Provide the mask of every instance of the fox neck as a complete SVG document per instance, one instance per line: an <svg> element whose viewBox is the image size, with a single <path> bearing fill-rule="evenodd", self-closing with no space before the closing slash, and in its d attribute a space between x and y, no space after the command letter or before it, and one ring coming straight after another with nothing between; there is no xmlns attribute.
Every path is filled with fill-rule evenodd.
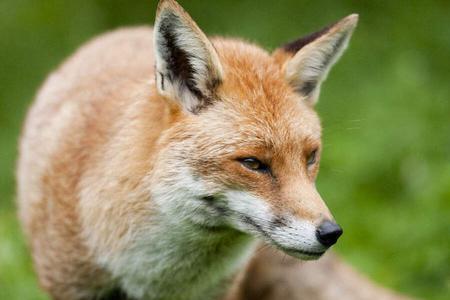
<svg viewBox="0 0 450 300"><path fill-rule="evenodd" d="M222 291L224 281L231 279L237 269L244 264L250 257L255 244L253 239L247 235L232 229L225 228L215 229L207 229L185 221L181 221L175 217L161 214L155 217L155 223L146 235L128 251L126 257L118 267L127 274L122 274L122 285L129 295L137 299L215 299Z"/></svg>

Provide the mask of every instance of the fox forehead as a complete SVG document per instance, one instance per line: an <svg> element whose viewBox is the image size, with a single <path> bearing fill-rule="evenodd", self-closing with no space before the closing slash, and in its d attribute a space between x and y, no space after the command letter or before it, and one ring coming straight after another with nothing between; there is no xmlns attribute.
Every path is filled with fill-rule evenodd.
<svg viewBox="0 0 450 300"><path fill-rule="evenodd" d="M218 101L205 115L206 128L217 127L222 133L216 132L217 135L227 139L232 143L239 141L239 147L252 147L256 148L269 147L276 151L286 151L288 147L293 152L310 144L316 148L320 142L321 132L320 121L316 113L310 105L290 86L285 78L283 68L269 53L257 46L237 40L231 40L213 39L224 70L224 79L217 93Z"/></svg>

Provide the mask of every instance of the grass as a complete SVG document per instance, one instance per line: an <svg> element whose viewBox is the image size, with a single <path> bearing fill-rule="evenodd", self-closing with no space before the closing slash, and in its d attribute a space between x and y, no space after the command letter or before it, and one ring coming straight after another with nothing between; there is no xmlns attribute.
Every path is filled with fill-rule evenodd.
<svg viewBox="0 0 450 300"><path fill-rule="evenodd" d="M277 1L180 1L208 33L243 37L272 49L284 42L355 12L360 13L360 23L349 49L324 85L318 109L323 121L325 146L318 187L334 214L346 231L336 250L355 266L378 282L402 292L426 299L450 299L450 72L450 25L450 3L445 1ZM13 177L17 140L24 115L34 93L47 74L84 41L104 31L131 24L151 24L156 3L145 1L96 0L62 1L2 0L0 4L0 196L0 299L48 299L39 290L15 215Z"/></svg>

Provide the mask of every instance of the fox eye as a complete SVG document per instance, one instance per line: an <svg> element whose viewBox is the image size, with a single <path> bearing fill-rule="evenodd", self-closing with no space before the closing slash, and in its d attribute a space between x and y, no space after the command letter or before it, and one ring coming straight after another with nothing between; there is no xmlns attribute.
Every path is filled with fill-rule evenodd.
<svg viewBox="0 0 450 300"><path fill-rule="evenodd" d="M316 163L317 149L313 150L309 155L307 161L307 165L310 166L311 166Z"/></svg>
<svg viewBox="0 0 450 300"><path fill-rule="evenodd" d="M254 171L266 173L266 172L270 172L270 167L259 160L255 158L251 157L248 158L242 158L237 160L242 164L242 165L251 170Z"/></svg>

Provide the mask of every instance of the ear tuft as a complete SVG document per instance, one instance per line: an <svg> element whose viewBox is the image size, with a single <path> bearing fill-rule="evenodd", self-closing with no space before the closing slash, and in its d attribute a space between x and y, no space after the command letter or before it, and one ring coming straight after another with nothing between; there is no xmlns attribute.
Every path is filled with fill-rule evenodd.
<svg viewBox="0 0 450 300"><path fill-rule="evenodd" d="M222 82L222 69L216 52L209 40L185 11L174 0L161 0L158 7L154 31L154 44L156 60L156 79L159 93L179 102L185 110L196 113L213 102L216 88Z"/></svg>
<svg viewBox="0 0 450 300"><path fill-rule="evenodd" d="M274 53L278 61L283 60L286 78L298 93L304 96L305 100L312 104L316 103L318 99L322 82L326 79L328 73L331 68L337 61L345 50L358 21L358 15L353 14L332 25L326 27L319 31L285 45Z"/></svg>

